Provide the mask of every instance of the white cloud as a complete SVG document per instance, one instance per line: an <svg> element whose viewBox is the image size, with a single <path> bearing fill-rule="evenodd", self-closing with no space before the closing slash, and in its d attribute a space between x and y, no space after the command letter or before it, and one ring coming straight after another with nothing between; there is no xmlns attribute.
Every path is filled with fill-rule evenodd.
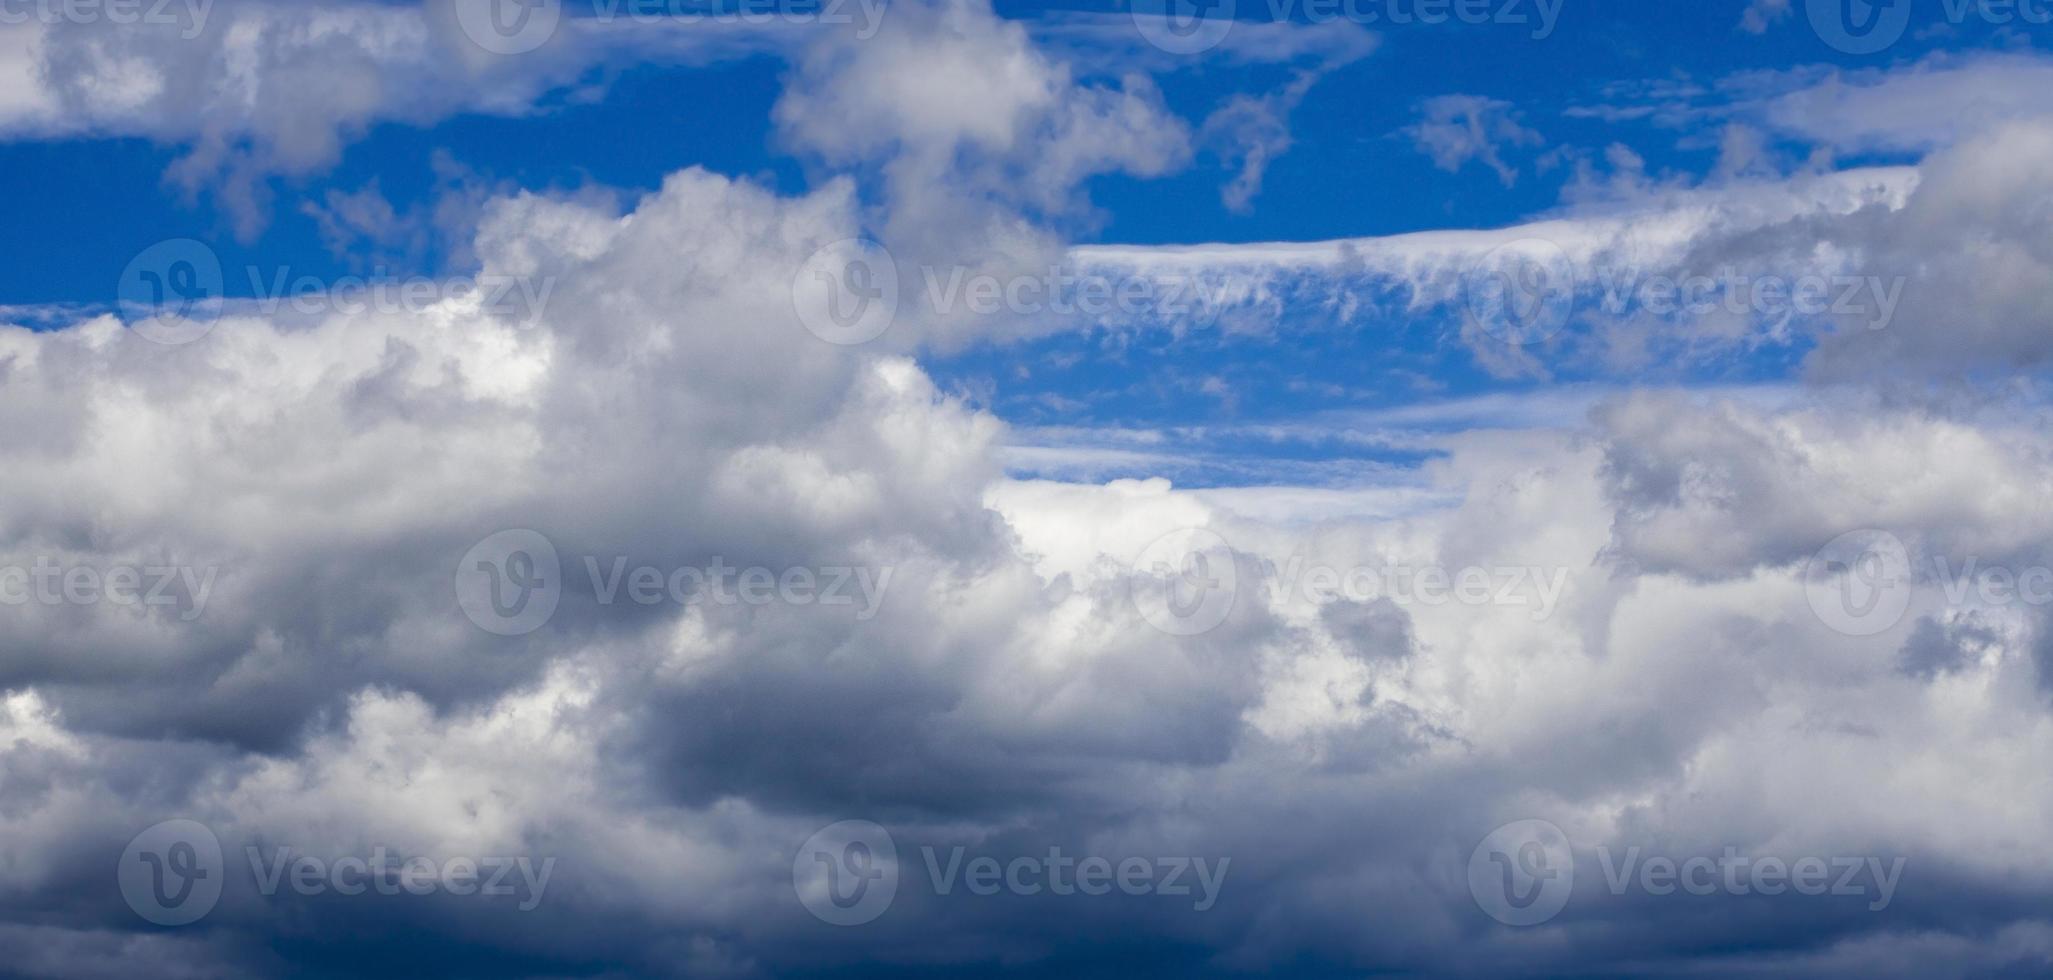
<svg viewBox="0 0 2053 980"><path fill-rule="evenodd" d="M1428 154L1442 171L1457 172L1469 161L1478 161L1492 169L1507 188L1515 184L1518 168L1503 158L1503 150L1524 146L1541 146L1545 142L1539 133L1520 124L1512 106L1508 102L1471 95L1443 95L1428 100L1421 106L1421 121L1405 131L1420 151Z"/></svg>
<svg viewBox="0 0 2053 980"><path fill-rule="evenodd" d="M1964 608L1928 577L1911 582L1910 613L1872 638L1836 634L1810 605L1808 553L1845 528L1885 527L1925 554L2023 565L2053 553L2044 398L2029 385L1962 393L1765 386L1683 392L1547 389L1310 420L1422 451L1419 465L1353 486L1178 488L1161 479L1081 483L1005 479L1006 447L1158 453L1169 440L1146 431L1021 433L941 392L906 350L924 339L993 340L959 324L919 322L875 349L822 344L798 323L791 278L821 246L879 227L909 253L1059 251L1084 178L1176 166L1189 138L1144 81L1083 82L981 6L954 4L906 17L862 48L827 38L798 61L777 122L795 146L860 173L794 196L690 167L634 202L507 192L480 202L473 251L485 272L552 283L544 315L524 328L457 296L408 312L333 312L299 323L238 311L189 345L158 346L104 316L45 331L0 327L0 564L154 562L218 570L205 614L186 620L100 603L21 603L0 618L0 913L7 961L84 974L130 972L159 958L201 974L366 971L391 957L354 936L514 972L790 974L858 958L886 969L977 969L1123 944L1174 968L1447 971L1576 973L1593 961L1647 969L1649 928L1688 950L1742 949L1712 965L1760 965L1756 912L1585 890L1560 921L1514 933L1480 916L1462 869L1475 842L1505 821L1543 816L1567 830L1593 883L1595 846L1693 854L1907 856L1916 868L1886 920L1844 903L1777 906L1776 969L2036 970L2053 881L2049 617L2038 607ZM1350 291L1416 310L1447 304L1459 270L1506 242L1543 236L1580 262L1660 268L1795 255L1805 268L1917 268L1932 290L1878 346L1828 336L1817 366L2042 357L2045 127L2021 123L1909 168L1670 188L1636 185L1518 227L1324 243L1070 250L1079 264L1196 273L1211 304L1262 309L1317 295L1343 324ZM235 893L191 936L135 927L107 871L135 831L173 815L207 821L237 864L246 846L290 845L309 855L514 853L559 861L543 916L435 899L403 906ZM817 605L612 605L569 585L552 621L519 638L477 630L452 594L456 561L485 534L519 526L548 535L574 582L587 555L650 565L888 566L891 591L868 621ZM1218 855L1234 861L1220 906L948 901L925 891L919 846L960 843L994 854ZM849 817L882 821L900 841L900 903L869 929L823 930L791 890L794 851L819 826ZM1178 638L1153 626L1131 596L1164 583L1132 566L1161 534L1195 526L1224 538L1236 592L1217 628ZM1321 592L1304 570L1536 569L1546 577L1482 603ZM339 234L404 224L362 196L329 203ZM80 96L114 117L156 97L141 85ZM376 114L348 98L311 124L337 133ZM313 138L274 163L314 167L333 146ZM369 29L353 21L333 41L353 64Z"/></svg>
<svg viewBox="0 0 2053 980"><path fill-rule="evenodd" d="M0 138L29 139L87 136L140 136L184 149L168 176L188 193L208 192L230 213L239 236L251 238L269 221L272 177L301 177L326 171L338 162L345 146L379 123L427 125L464 112L516 115L530 112L548 95L575 83L593 66L620 59L694 64L794 43L797 32L747 24L700 23L650 26L571 17L540 50L517 56L494 55L475 45L459 28L450 3L403 6L351 0L288 3L277 0L221 0L198 26L151 19L131 26L105 18L25 20L0 32L0 78L11 72L18 81L0 101Z"/></svg>
<svg viewBox="0 0 2053 980"><path fill-rule="evenodd" d="M881 185L881 232L902 263L1033 268L1043 264L1060 243L1043 230L1043 222L1081 217L1089 205L1076 194L1080 181L1105 172L1155 176L1184 165L1190 152L1188 126L1166 110L1152 81L1138 73L1125 74L1113 85L1079 81L1066 63L1054 61L1033 45L1024 26L996 18L983 0L947 0L934 6L901 6L884 30L869 40L834 38L807 49L773 115L788 144L840 167L876 169Z"/></svg>
<svg viewBox="0 0 2053 980"><path fill-rule="evenodd" d="M1288 117L1319 77L1318 73L1304 72L1278 91L1259 97L1235 95L1206 118L1200 136L1227 165L1238 167L1238 172L1221 191L1222 202L1231 211L1244 214L1251 211L1253 198L1259 194L1268 165L1292 146Z"/></svg>
<svg viewBox="0 0 2053 980"><path fill-rule="evenodd" d="M1765 34L1772 24L1788 18L1791 11L1791 0L1751 0L1741 19L1740 29L1752 34Z"/></svg>

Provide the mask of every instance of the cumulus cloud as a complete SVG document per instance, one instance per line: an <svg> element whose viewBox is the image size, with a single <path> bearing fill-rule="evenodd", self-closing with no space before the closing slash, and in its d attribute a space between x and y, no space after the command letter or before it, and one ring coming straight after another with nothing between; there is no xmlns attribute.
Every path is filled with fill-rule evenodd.
<svg viewBox="0 0 2053 980"><path fill-rule="evenodd" d="M994 251L1002 261L1044 262L1059 243L1042 230L1046 222L1085 217L1089 205L1076 190L1085 178L1113 172L1153 177L1183 165L1190 153L1188 125L1165 109L1150 77L1133 71L1110 83L1079 81L1068 64L1052 60L1032 44L1024 26L996 18L980 0L951 0L931 6L907 6L874 39L839 38L811 47L796 65L796 80L777 103L773 115L786 142L835 166L873 170L881 186L881 229L887 245L944 264L977 264Z"/></svg>
<svg viewBox="0 0 2053 980"><path fill-rule="evenodd" d="M295 320L235 309L190 344L159 345L110 315L0 335L0 568L183 568L160 606L9 600L0 642L0 951L25 970L56 975L358 973L407 965L444 974L789 975L864 963L889 972L1092 967L1110 950L1153 971L1553 974L1682 969L1854 975L2046 970L2053 628L2041 604L1957 591L1933 560L2022 569L2053 562L2045 405L2033 385L1951 389L1806 385L1542 390L1310 420L1418 458L1380 484L1181 488L1162 478L1064 482L1007 476L1008 426L934 382L926 344L1007 342L1005 327L918 314L874 346L836 346L810 334L795 277L828 244L875 233L904 256L1002 265L1049 252L1093 267L1184 273L1235 329L1303 308L1329 329L1381 304L1471 351L1502 340L1458 328L1465 269L1507 244L1544 238L1581 268L1908 268L1928 287L1879 338L1818 328L1815 370L2037 362L2048 134L2032 123L1996 129L1916 167L1765 179L1741 165L1711 187L1636 187L1510 228L1310 244L1070 249L1092 176L1163 173L1188 157L1193 137L1146 78L1084 79L981 4L912 9L864 44L827 36L799 55L775 113L780 137L832 175L796 193L690 166L640 197L568 196L454 182L481 274L549 287L536 318L513 319L469 292L398 310L335 310ZM1041 855L1230 859L1215 905L1171 895L941 895L927 868L957 847L1000 863ZM1619 857L1727 854L1900 862L1888 893L1710 899L1604 887ZM203 922L159 928L136 919L111 873L136 832L173 817L204 823L225 852L221 903ZM587 573L626 567L849 568L879 587L873 606L619 600ZM313 861L525 858L528 892L509 896L296 894L256 884L283 848ZM1580 884L1560 918L1517 931L1479 911L1470 855L1495 827L1533 818L1561 828ZM874 820L896 840L896 901L860 930L809 913L792 865L813 833L844 819ZM456 584L473 545L506 529L537 534L561 557L555 612L538 629L502 636L468 616ZM1892 533L1916 561L1898 618L1855 637L1818 609L1813 555L1846 530ZM314 204L331 235L402 249L434 222L361 187ZM1501 173L1508 114L1484 101L1450 107L1432 145ZM335 143L289 158L240 122L209 131L263 167L321 166ZM310 119L326 134L375 118L380 97ZM1165 537L1202 531L1218 544L1200 553L1149 557ZM365 9L331 43L359 50Z"/></svg>

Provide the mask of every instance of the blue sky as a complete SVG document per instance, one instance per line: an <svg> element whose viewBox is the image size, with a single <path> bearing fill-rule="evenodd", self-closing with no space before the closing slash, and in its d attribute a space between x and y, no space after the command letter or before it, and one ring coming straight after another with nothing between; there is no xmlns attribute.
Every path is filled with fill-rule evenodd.
<svg viewBox="0 0 2053 980"><path fill-rule="evenodd" d="M1705 182L1718 164L1727 105L1750 72L1872 70L1914 62L1942 43L1953 51L2015 46L2017 37L1977 22L1955 36L1909 37L1880 55L1845 55L1804 27L1801 11L1753 34L1735 5L1569 4L1549 31L1532 3L1504 7L1526 23L1387 24L1388 5L1362 5L1373 24L1332 23L1319 6L1281 5L1300 27L1330 29L1363 39L1366 55L1245 64L1231 58L1170 58L1154 76L1169 109L1195 122L1237 95L1277 90L1311 67L1321 72L1289 114L1290 144L1269 166L1251 207L1229 209L1220 192L1236 165L1201 147L1190 165L1162 176L1097 175L1082 185L1091 206L1056 222L1075 243L1155 244L1317 241L1441 229L1501 227L1566 208L1584 166L1605 177L1605 148L1628 146L1655 180L1685 187ZM453 166L484 187L559 192L599 189L632 201L684 164L758 181L786 194L804 193L841 172L780 141L771 117L788 65L768 52L702 65L596 63L515 113L456 112L425 124L381 121L351 132L333 165L262 177L261 231L241 232L212 187L177 187L166 175L185 151L177 142L87 135L0 143L0 179L36 192L7 196L0 219L36 238L0 271L0 295L10 304L105 303L126 260L154 241L184 237L209 242L230 270L290 268L293 278L466 273L462 236L436 234L404 246L328 242L308 206L371 187L401 216L428 213L449 185L436 175ZM942 383L1023 425L1156 428L1274 421L1320 411L1370 408L1524 386L1531 379L1491 377L1405 310L1338 330L1318 330L1317 311L1290 314L1308 328L1258 340L1215 336L1075 334L930 358ZM1479 159L1442 167L1411 134L1428 100L1453 93L1487 99L1527 134L1502 149L1502 176ZM1108 8L1001 4L1000 13L1024 22L1058 52L1070 45L1078 73L1110 78L1128 67L1060 28ZM1802 343L1731 361L1676 367L1673 377L1735 383L1787 376ZM1651 90L1692 87L1695 113L1681 118L1591 116L1589 108L1652 101ZM1910 162L1915 154L1855 150L1835 156L1835 166ZM1800 162L1814 147L1765 133L1766 152ZM1246 467L1189 474L1197 482L1264 479ZM1270 5L1241 4L1236 23L1253 27L1274 19ZM1208 378L1232 383L1233 398L1185 397ZM253 291L240 275L230 277L229 294ZM1287 456L1317 451L1309 447L1270 447Z"/></svg>
<svg viewBox="0 0 2053 980"><path fill-rule="evenodd" d="M1635 3L1565 3L1553 34L1537 41L1517 25L1378 26L1376 52L1325 75L1298 106L1293 146L1275 164L1252 213L1229 213L1216 192L1229 174L1216 159L1201 159L1184 172L1157 179L1099 177L1089 188L1104 220L1077 228L1079 241L1147 244L1313 240L1508 224L1559 205L1568 167L1537 173L1534 159L1553 147L1627 144L1656 172L1702 177L1718 155L1704 128L1572 118L1564 110L1607 102L1607 85L1669 80L1709 84L1749 71L1812 65L1873 68L1914 60L1928 51L1997 46L1999 27L1970 23L1957 38L1907 39L1884 54L1854 57L1836 51L1794 22L1761 36L1742 32L1734 4L1692 4L1670 9ZM112 276L139 248L163 238L194 237L216 244L227 257L290 262L315 274L352 272L362 256L331 256L299 205L334 189L354 191L373 179L397 208L417 207L433 189L431 158L438 150L491 179L537 190L595 185L645 193L679 165L696 164L797 192L809 184L804 164L776 144L770 116L784 64L768 54L710 67L596 66L583 77L603 89L576 99L559 93L519 119L465 113L429 126L377 123L348 145L334 168L276 181L272 223L255 242L236 242L229 222L203 197L191 201L162 176L182 148L141 139L80 137L0 143L0 180L36 191L0 200L0 219L39 241L0 270L0 294L17 303L106 301ZM1508 188L1472 167L1452 173L1437 167L1403 135L1423 99L1458 92L1507 101L1547 143L1520 153L1518 181ZM1232 93L1264 90L1289 78L1292 66L1235 66L1194 59L1157 78L1171 107L1199 118ZM1122 8L1007 3L1000 12L1033 24L1058 11L1102 13ZM1268 21L1266 5L1241 4L1240 21ZM394 274L440 271L434 254Z"/></svg>
<svg viewBox="0 0 2053 980"><path fill-rule="evenodd" d="M216 0L193 25L0 0L0 400L0 959L30 976L347 975L423 962L446 976L1379 975L2047 976L2053 965L2053 510L2053 55L2053 1L1209 0L1193 51L1160 10L959 0L897 0L868 33L798 1L764 24L667 0ZM427 891L349 888L347 868L429 860ZM1144 872L1146 887L1057 888L1079 856ZM1691 875L1851 867L1850 890ZM466 891L457 868L521 866L516 893ZM540 35L477 27L525 9ZM1171 868L1197 869L1198 893L1168 888Z"/></svg>

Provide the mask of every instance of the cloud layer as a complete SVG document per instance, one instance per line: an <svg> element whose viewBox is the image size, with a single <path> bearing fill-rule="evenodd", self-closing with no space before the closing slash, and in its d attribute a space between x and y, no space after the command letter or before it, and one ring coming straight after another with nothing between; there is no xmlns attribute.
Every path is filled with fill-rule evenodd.
<svg viewBox="0 0 2053 980"><path fill-rule="evenodd" d="M972 1L904 8L875 40L826 35L795 54L773 121L790 150L835 175L802 192L688 166L638 198L481 191L470 246L483 279L547 287L537 317L512 317L473 291L409 306L281 317L233 307L192 343L161 345L111 314L50 329L0 328L0 570L0 727L0 952L33 975L193 974L766 975L976 971L1516 975L1617 971L1893 976L2031 974L2051 970L2053 621L2052 442L2035 376L2047 354L2047 122L1992 123L1905 167L1741 175L1684 188L1623 180L1518 227L1274 246L1074 247L1095 177L1170 174L1210 138L1238 147L1244 204L1288 139L1291 86L1192 126L1140 70L1108 80ZM1293 330L1377 331L1398 320L1494 377L1594 376L1588 399L1517 387L1491 401L1314 422L1369 438L1400 431L1424 461L1354 487L1177 487L1162 478L1067 482L1007 475L1024 433L934 379L934 353L1057 333L1266 336ZM519 112L587 67L579 29L508 88L497 64L454 57L432 9L237 7L210 48L52 30L34 40L50 73L7 126L149 136L189 148L177 171L228 196L237 176L325 168L360 127L466 111ZM816 337L815 257L874 235L909 269L945 261L1000 274L1055 261L1121 278L1182 276L1195 307L1171 317L978 316L908 304L882 340L844 347ZM1616 308L1617 288L1658 279L1902 282L1883 330L1850 310ZM139 831L194 820L220 844L220 898L197 923L144 922L126 875ZM1533 820L1552 825L1575 884L1555 914L1522 927L1480 844ZM1415 138L1445 164L1510 169L1495 148L1529 133L1490 101L1432 104ZM1480 282L1534 256L1575 269L1567 313L1527 344ZM1828 564L1848 532L1895 540L1903 563L1877 596L1842 589L1873 552ZM1690 370L1773 347L1796 363L1787 379L1712 387ZM1832 869L1820 892L1724 877L1739 860ZM893 893L874 917L836 926L843 871ZM1048 887L1056 853L1106 862L1105 892ZM868 821L893 845L820 852L809 843L844 821ZM501 577L549 590L550 612L513 629ZM792 573L852 582L853 604L791 599ZM735 568L734 593L669 594L670 574ZM461 891L451 867L511 867L505 894ZM115 568L162 582L162 603L113 601ZM371 857L434 862L427 879L371 872ZM1669 357L1685 367L1663 383L1629 383ZM978 858L1003 869L992 894L972 885ZM519 554L479 551L503 532L523 533Z"/></svg>

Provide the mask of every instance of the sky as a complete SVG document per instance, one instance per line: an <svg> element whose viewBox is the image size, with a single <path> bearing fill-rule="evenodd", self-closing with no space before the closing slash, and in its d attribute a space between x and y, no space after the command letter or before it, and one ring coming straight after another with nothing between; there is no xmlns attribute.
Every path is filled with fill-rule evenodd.
<svg viewBox="0 0 2053 980"><path fill-rule="evenodd" d="M0 353L0 959L8 976L872 976L2041 976L2053 971L2053 510L2047 374L2053 358L2053 4L2034 0L1143 0L1104 7L955 0L0 0Z"/></svg>

